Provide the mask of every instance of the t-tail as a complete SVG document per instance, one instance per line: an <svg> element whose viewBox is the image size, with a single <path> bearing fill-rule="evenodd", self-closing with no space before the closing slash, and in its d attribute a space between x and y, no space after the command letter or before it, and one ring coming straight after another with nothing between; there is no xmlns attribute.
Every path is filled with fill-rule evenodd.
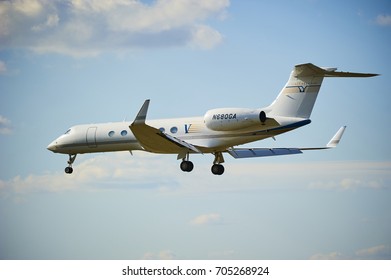
<svg viewBox="0 0 391 280"><path fill-rule="evenodd" d="M309 119L324 77L369 77L376 76L379 74L362 73L340 72L336 71L338 68L321 68L310 63L297 65L295 66L286 85L281 91L275 100L266 110L269 111L268 115L272 117L291 117Z"/></svg>

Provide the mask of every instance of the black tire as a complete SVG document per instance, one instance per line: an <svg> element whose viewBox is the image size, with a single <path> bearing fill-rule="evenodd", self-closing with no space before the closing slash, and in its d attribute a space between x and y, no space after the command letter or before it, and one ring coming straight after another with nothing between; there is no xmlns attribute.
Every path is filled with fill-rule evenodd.
<svg viewBox="0 0 391 280"><path fill-rule="evenodd" d="M188 165L187 172L191 172L193 169L194 168L194 164L190 161L188 161Z"/></svg>
<svg viewBox="0 0 391 280"><path fill-rule="evenodd" d="M194 164L190 161L182 161L180 165L181 170L185 172L191 172L193 170L194 166Z"/></svg>
<svg viewBox="0 0 391 280"><path fill-rule="evenodd" d="M212 173L215 175L221 175L225 172L223 171L225 170L223 165L219 164L214 164L211 168Z"/></svg>
<svg viewBox="0 0 391 280"><path fill-rule="evenodd" d="M68 174L72 174L73 172L73 168L71 167L66 167L65 169L65 173Z"/></svg>

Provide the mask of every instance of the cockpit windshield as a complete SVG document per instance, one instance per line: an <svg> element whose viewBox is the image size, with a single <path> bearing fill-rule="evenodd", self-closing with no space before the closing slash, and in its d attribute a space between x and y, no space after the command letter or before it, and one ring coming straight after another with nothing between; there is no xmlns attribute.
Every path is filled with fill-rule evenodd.
<svg viewBox="0 0 391 280"><path fill-rule="evenodd" d="M70 134L71 130L72 129L69 129L64 133L65 135Z"/></svg>

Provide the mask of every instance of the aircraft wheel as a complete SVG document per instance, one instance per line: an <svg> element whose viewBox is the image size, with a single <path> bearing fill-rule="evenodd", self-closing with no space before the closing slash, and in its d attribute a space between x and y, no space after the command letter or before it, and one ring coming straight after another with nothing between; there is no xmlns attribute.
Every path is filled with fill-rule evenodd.
<svg viewBox="0 0 391 280"><path fill-rule="evenodd" d="M68 174L72 174L73 172L73 168L71 167L66 167L65 169L65 173Z"/></svg>
<svg viewBox="0 0 391 280"><path fill-rule="evenodd" d="M222 175L224 173L224 169L225 170L223 165L219 164L213 164L212 168L211 169L211 170L214 175Z"/></svg>
<svg viewBox="0 0 391 280"><path fill-rule="evenodd" d="M185 172L191 172L193 170L194 166L194 164L190 161L182 161L180 165L181 170Z"/></svg>

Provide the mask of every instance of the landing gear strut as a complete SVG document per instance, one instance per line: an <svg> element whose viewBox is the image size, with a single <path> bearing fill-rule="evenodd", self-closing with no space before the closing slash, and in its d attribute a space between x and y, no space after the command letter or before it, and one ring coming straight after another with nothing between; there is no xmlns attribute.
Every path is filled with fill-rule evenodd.
<svg viewBox="0 0 391 280"><path fill-rule="evenodd" d="M72 174L73 172L73 170L72 165L76 158L77 154L73 155L69 154L69 160L67 161L68 165L65 169L65 173L68 174Z"/></svg>
<svg viewBox="0 0 391 280"><path fill-rule="evenodd" d="M194 164L190 161L189 160L189 154L187 154L185 158L183 158L181 163L180 166L181 170L185 172L191 172L193 170L194 166Z"/></svg>
<svg viewBox="0 0 391 280"><path fill-rule="evenodd" d="M215 158L213 164L211 168L211 172L215 175L221 175L224 173L224 169L225 170L223 165L220 164L223 163L224 163L224 158L222 154L222 152L216 152L215 154L214 152Z"/></svg>

